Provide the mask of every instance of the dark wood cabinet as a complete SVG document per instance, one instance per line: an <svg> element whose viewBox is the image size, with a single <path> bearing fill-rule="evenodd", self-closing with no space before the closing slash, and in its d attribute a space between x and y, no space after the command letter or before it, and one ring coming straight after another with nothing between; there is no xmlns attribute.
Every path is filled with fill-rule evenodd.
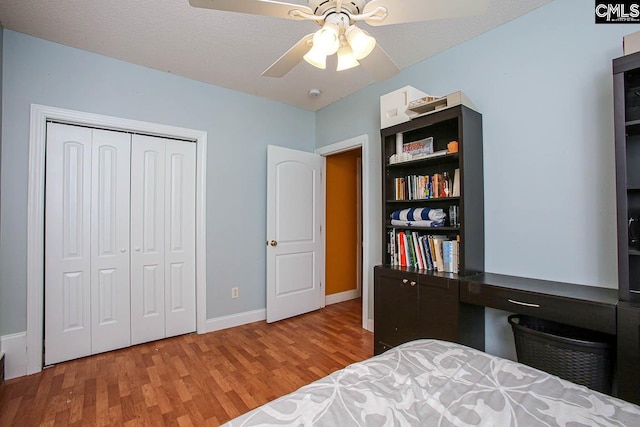
<svg viewBox="0 0 640 427"><path fill-rule="evenodd" d="M617 396L622 399L638 404L640 403L640 305L620 301L618 305L617 310L617 391Z"/></svg>
<svg viewBox="0 0 640 427"><path fill-rule="evenodd" d="M640 52L612 60L613 62L614 108L617 218L619 293L620 300L640 303Z"/></svg>
<svg viewBox="0 0 640 427"><path fill-rule="evenodd" d="M640 404L640 53L635 53L613 60L614 108L617 216L619 300L617 311L617 381L618 397L636 403Z"/></svg>
<svg viewBox="0 0 640 427"><path fill-rule="evenodd" d="M427 338L457 342L480 349L484 348L484 308L459 302L459 282L456 278L423 274L402 267L376 266L374 270L374 317L375 321L374 336L374 354L379 354L390 348L416 339Z"/></svg>

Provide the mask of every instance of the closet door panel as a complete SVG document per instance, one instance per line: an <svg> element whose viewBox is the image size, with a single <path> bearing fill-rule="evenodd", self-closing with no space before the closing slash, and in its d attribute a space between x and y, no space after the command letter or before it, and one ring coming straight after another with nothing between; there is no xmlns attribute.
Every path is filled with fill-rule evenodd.
<svg viewBox="0 0 640 427"><path fill-rule="evenodd" d="M45 365L85 356L91 354L90 268L91 256L90 238L91 180L91 154L92 130L85 128L49 123L47 127L45 193L46 210L45 215L45 323L44 327Z"/></svg>
<svg viewBox="0 0 640 427"><path fill-rule="evenodd" d="M165 293L166 333L167 337L196 331L195 288L195 198L196 144L182 141L166 140L165 197L165 234L166 238L165 257Z"/></svg>
<svg viewBox="0 0 640 427"><path fill-rule="evenodd" d="M130 134L119 132L100 130L93 130L92 187L92 229L91 233L92 257L91 280L92 320L92 354L130 346L130 293L129 270L130 243L129 228L130 204Z"/></svg>
<svg viewBox="0 0 640 427"><path fill-rule="evenodd" d="M164 278L165 252L165 142L159 138L137 135L133 135L131 147L131 320L131 339L133 344L165 338L165 282Z"/></svg>

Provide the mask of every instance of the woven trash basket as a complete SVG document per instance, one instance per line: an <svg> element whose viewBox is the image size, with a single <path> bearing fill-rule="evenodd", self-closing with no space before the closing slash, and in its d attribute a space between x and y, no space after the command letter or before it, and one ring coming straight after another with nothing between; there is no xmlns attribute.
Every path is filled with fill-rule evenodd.
<svg viewBox="0 0 640 427"><path fill-rule="evenodd" d="M516 315L508 316L508 321L513 330L518 362L531 366L570 381L607 394L611 394L613 378L615 354L615 338L606 334L523 315Z"/></svg>

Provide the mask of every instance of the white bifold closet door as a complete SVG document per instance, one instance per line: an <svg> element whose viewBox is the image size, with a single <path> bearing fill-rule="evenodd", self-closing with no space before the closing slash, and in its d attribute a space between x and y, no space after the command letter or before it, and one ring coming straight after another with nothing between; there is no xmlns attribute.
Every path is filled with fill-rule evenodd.
<svg viewBox="0 0 640 427"><path fill-rule="evenodd" d="M131 241L132 245L131 266L131 291L132 309L131 339L134 344L195 331L195 175L196 161L195 144L134 134L132 146L132 176L131 197Z"/></svg>
<svg viewBox="0 0 640 427"><path fill-rule="evenodd" d="M47 127L45 213L45 359L46 365L128 346L137 343L195 331L195 143L66 125L49 123Z"/></svg>

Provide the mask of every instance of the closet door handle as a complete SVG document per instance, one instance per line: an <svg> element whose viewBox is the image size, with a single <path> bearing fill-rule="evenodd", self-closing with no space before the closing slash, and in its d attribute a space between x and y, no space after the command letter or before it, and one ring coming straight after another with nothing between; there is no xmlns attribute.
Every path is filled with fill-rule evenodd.
<svg viewBox="0 0 640 427"><path fill-rule="evenodd" d="M142 249L141 248L136 246L135 249L136 252L138 252Z"/></svg>
<svg viewBox="0 0 640 427"><path fill-rule="evenodd" d="M126 248L121 248L120 251L122 253L126 253Z"/></svg>

